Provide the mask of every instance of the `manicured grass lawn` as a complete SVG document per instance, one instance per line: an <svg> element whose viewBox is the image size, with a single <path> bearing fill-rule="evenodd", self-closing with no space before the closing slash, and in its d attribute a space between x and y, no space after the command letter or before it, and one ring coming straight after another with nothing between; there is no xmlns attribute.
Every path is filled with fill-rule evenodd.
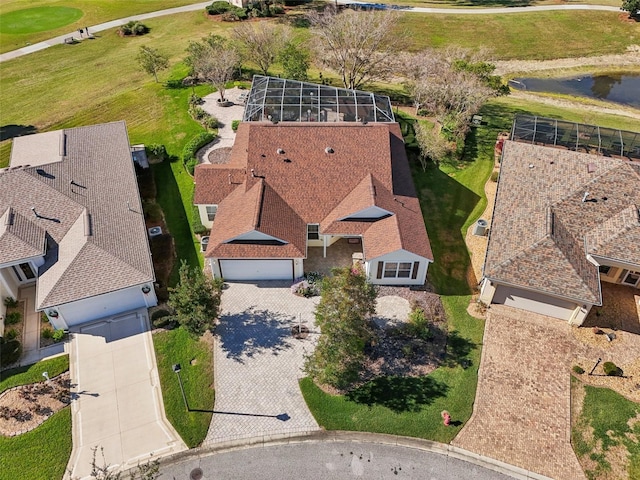
<svg viewBox="0 0 640 480"><path fill-rule="evenodd" d="M418 50L427 47L439 47L449 45L458 45L474 49L483 46L489 48L497 59L548 59L581 56L589 56L624 52L627 46L640 43L640 28L636 22L621 22L616 12L563 11L476 16L472 15L455 15L407 14L402 17L401 26L406 32L408 48Z"/></svg>
<svg viewBox="0 0 640 480"><path fill-rule="evenodd" d="M211 420L214 403L212 347L203 341L194 339L185 329L179 328L175 330L157 333L153 336L166 416L189 447L198 446L206 436ZM185 393L190 409L195 410L206 410L187 412L183 400L177 376L172 369L172 365L179 363L182 368L180 374L183 382Z"/></svg>
<svg viewBox="0 0 640 480"><path fill-rule="evenodd" d="M195 3L193 0L3 0L0 12L3 26L0 30L0 53L16 49L25 46L26 42L35 43L85 27L128 16ZM80 10L80 16L72 19L72 23L56 23L48 20L49 25L46 30L30 30L28 25L25 31L6 31L3 24L12 25L11 19L16 16L20 19L28 19L26 10L37 10L42 13L51 8L71 8Z"/></svg>
<svg viewBox="0 0 640 480"><path fill-rule="evenodd" d="M74 23L83 16L83 12L76 8L57 6L43 6L13 11L2 15L2 20L0 24L0 33L5 34L26 34L47 31Z"/></svg>
<svg viewBox="0 0 640 480"><path fill-rule="evenodd" d="M335 396L324 393L308 378L301 380L300 385L307 404L319 424L329 430L349 430L374 432L419 437L446 443L451 441L471 414L477 381L477 372L481 351L480 346L485 322L470 317L466 312L468 297L453 297L445 306L450 322L451 335L446 366L440 367L429 376L414 378L387 378L377 385L383 386L384 393L360 404L343 396ZM440 413L443 409L449 411L453 422L451 426L444 427ZM470 361L470 366L464 370L459 364L464 359Z"/></svg>
<svg viewBox="0 0 640 480"><path fill-rule="evenodd" d="M27 433L9 438L0 436L0 478L13 479L49 479L62 478L71 453L72 446L71 423L71 409L67 407L53 415L37 428ZM7 370L0 373L0 392L15 386L45 381L41 373L47 371L51 379L69 369L69 359L67 355L57 357L31 365Z"/></svg>
<svg viewBox="0 0 640 480"><path fill-rule="evenodd" d="M11 369L0 372L0 393L15 386L45 381L42 372L48 372L50 379L68 370L69 368L69 359L68 355L62 355L57 357L30 365Z"/></svg>
<svg viewBox="0 0 640 480"><path fill-rule="evenodd" d="M588 469L584 472L590 480L602 478L611 478L611 462L619 462L620 449L626 450L628 454L628 465L627 474L630 479L640 478L640 423L636 421L629 425L632 419L637 419L640 412L640 404L634 403L610 389L593 387L588 385L583 385L585 395L581 414L572 428L572 441L573 447L578 457L588 457L587 465L595 465L594 469ZM572 377L572 393L575 394L576 388L580 388L580 381Z"/></svg>
<svg viewBox="0 0 640 480"><path fill-rule="evenodd" d="M0 436L0 478L7 479L59 479L63 477L72 449L71 420L71 411L69 406L51 416L48 420L34 430L18 436L9 438Z"/></svg>

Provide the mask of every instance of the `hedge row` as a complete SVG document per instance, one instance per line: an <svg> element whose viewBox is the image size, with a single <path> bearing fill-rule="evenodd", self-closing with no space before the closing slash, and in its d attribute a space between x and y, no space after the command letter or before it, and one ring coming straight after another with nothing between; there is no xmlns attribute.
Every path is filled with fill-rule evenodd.
<svg viewBox="0 0 640 480"><path fill-rule="evenodd" d="M193 175L197 161L196 154L198 150L215 139L216 135L210 132L202 132L191 139L185 146L183 150L182 159L190 174Z"/></svg>

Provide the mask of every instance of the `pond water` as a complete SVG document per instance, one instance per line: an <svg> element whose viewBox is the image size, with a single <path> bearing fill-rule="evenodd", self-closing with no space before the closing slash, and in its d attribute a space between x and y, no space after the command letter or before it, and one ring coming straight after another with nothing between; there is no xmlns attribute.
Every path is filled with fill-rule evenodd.
<svg viewBox="0 0 640 480"><path fill-rule="evenodd" d="M593 76L589 75L569 78L517 78L509 81L510 86L517 89L538 92L547 92L594 98L628 105L633 107L640 108L640 74L632 73L622 73L620 74L598 75Z"/></svg>

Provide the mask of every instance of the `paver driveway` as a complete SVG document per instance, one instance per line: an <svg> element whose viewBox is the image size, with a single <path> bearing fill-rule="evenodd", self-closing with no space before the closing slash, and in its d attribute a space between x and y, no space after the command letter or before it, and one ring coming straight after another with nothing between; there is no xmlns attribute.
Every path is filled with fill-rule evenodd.
<svg viewBox="0 0 640 480"><path fill-rule="evenodd" d="M499 305L492 305L487 319L477 393L473 416L452 443L457 446L556 479L569 480L586 478L570 445L570 365L577 346L570 332L570 326L565 322Z"/></svg>
<svg viewBox="0 0 640 480"><path fill-rule="evenodd" d="M291 329L300 322L314 332L314 309L320 297L306 299L293 295L290 290L290 283L274 282L262 282L255 284L229 283L222 296L221 313L214 350L215 380L215 411L205 444L223 442L249 438L310 432L320 429L308 409L299 388L298 381L303 375L302 369L304 353L311 352L317 336L313 333L304 339L292 338Z"/></svg>

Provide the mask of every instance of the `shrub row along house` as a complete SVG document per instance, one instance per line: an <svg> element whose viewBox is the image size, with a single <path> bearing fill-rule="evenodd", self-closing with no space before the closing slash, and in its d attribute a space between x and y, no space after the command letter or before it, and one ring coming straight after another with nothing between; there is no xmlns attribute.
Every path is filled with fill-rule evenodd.
<svg viewBox="0 0 640 480"><path fill-rule="evenodd" d="M377 284L422 285L433 257L418 200L416 196L400 129L394 118L389 98L368 93L276 78L256 76L247 99L243 121L239 127L227 164L200 164L195 169L195 199L204 225L212 229L205 256L214 276L237 281L268 280L292 280L312 271L322 269L319 265L361 262L370 281Z"/></svg>
<svg viewBox="0 0 640 480"><path fill-rule="evenodd" d="M602 305L602 281L640 288L640 134L523 116L515 119L512 136L516 141L506 141L503 148L498 188L484 269L480 299L486 303L503 304L565 320L580 326L592 307Z"/></svg>
<svg viewBox="0 0 640 480"><path fill-rule="evenodd" d="M128 137L124 121L106 124L61 130L14 138L10 166L0 171L0 298L18 298L20 287L36 284L36 310L44 311L55 329L67 329L82 323L137 308L153 306L157 303L153 285L155 279Z"/></svg>

